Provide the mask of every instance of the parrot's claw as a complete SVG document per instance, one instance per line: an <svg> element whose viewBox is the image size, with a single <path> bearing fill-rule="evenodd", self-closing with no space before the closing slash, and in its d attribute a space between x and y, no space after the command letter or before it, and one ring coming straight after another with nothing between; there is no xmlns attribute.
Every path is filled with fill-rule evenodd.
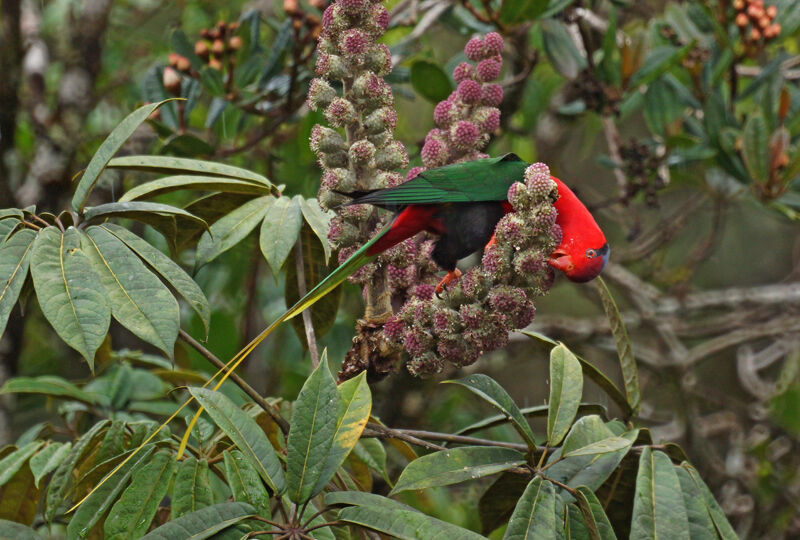
<svg viewBox="0 0 800 540"><path fill-rule="evenodd" d="M449 271L446 275L435 288L435 293L437 298L441 299L441 293L445 291L448 285L453 281L461 277L462 273L459 269L452 270L454 271Z"/></svg>

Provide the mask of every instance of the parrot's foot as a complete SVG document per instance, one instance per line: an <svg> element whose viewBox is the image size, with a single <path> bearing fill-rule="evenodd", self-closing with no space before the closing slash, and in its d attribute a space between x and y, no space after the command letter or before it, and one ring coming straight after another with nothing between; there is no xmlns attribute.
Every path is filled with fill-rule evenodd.
<svg viewBox="0 0 800 540"><path fill-rule="evenodd" d="M486 245L485 246L484 251L485 251L492 247L496 242L496 235L494 232Z"/></svg>
<svg viewBox="0 0 800 540"><path fill-rule="evenodd" d="M459 269L452 270L454 271L449 271L446 275L435 288L436 297L440 297L441 294L447 287L451 282L461 277L462 273Z"/></svg>

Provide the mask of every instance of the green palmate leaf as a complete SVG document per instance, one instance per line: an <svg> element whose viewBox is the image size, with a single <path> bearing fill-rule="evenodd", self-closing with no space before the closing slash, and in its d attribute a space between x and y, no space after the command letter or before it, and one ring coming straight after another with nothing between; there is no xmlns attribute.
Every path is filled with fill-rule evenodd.
<svg viewBox="0 0 800 540"><path fill-rule="evenodd" d="M280 197L272 200L266 204L266 212L261 226L259 242L261 251L276 279L283 265L295 244L303 222L299 198Z"/></svg>
<svg viewBox="0 0 800 540"><path fill-rule="evenodd" d="M634 412L638 409L641 398L638 375L638 369L626 328L615 302L602 278L597 278L595 286L600 295L605 312L609 322L620 362L627 399L631 410Z"/></svg>
<svg viewBox="0 0 800 540"><path fill-rule="evenodd" d="M446 522L439 520L417 511L410 507L398 508L388 505L379 507L377 502L374 506L362 506L348 507L340 510L338 516L340 520L359 525L405 540L420 540L438 538L446 538L450 540L474 540L483 539L481 535Z"/></svg>
<svg viewBox="0 0 800 540"><path fill-rule="evenodd" d="M411 65L410 72L410 81L416 93L422 96L429 101L436 102L446 99L452 91L452 86L450 80L440 66L432 62L425 60L417 60Z"/></svg>
<svg viewBox="0 0 800 540"><path fill-rule="evenodd" d="M141 123L145 121L149 115L162 105L172 99L142 106L127 116L109 135L94 154L79 182L72 200L72 206L75 211L81 212L84 208L90 193L105 168L113 156Z"/></svg>
<svg viewBox="0 0 800 540"><path fill-rule="evenodd" d="M114 168L171 174L179 174L202 175L224 177L249 181L272 187L272 183L265 177L257 173L244 169L228 165L207 161L177 157L140 155L115 158L108 163L108 168Z"/></svg>
<svg viewBox="0 0 800 540"><path fill-rule="evenodd" d="M722 540L736 540L738 536L731 525L708 487L703 481L695 469L688 462L683 462L680 467L687 472L696 487L702 495L703 500L719 535Z"/></svg>
<svg viewBox="0 0 800 540"><path fill-rule="evenodd" d="M577 412L582 397L583 381L581 366L574 354L562 344L551 350L550 361L550 394L547 427L548 445L557 446L568 432Z"/></svg>
<svg viewBox="0 0 800 540"><path fill-rule="evenodd" d="M554 68L567 78L572 79L576 78L581 71L586 68L587 64L586 60L576 47L572 40L565 24L556 20L546 20L541 22L544 49Z"/></svg>
<svg viewBox="0 0 800 540"><path fill-rule="evenodd" d="M525 457L522 453L512 449L495 447L479 446L471 447L467 446L435 452L421 457L411 462L401 474L392 492L396 493L401 491L448 485L501 472L525 463Z"/></svg>
<svg viewBox="0 0 800 540"><path fill-rule="evenodd" d="M577 489L577 502L586 525L590 533L592 540L616 540L616 535L602 505L593 491L585 486L579 486Z"/></svg>
<svg viewBox="0 0 800 540"><path fill-rule="evenodd" d="M520 411L518 407L504 389L495 381L486 375L480 374L475 374L458 380L446 381L444 382L459 384L467 388L490 403L502 413L508 417L515 427L525 440L529 447L534 448L536 444L533 434L527 421Z"/></svg>
<svg viewBox="0 0 800 540"><path fill-rule="evenodd" d="M248 503L254 507L257 515L268 520L271 516L269 496L255 468L244 457L240 451L234 449L224 451L225 475L235 501Z"/></svg>
<svg viewBox="0 0 800 540"><path fill-rule="evenodd" d="M332 443L323 467L312 491L312 497L320 492L330 480L349 454L357 444L370 415L372 403L371 393L366 378L367 373L363 372L357 376L344 382L336 387L338 398L338 408L335 429L331 437ZM374 460L370 463L366 463L381 472L380 464ZM385 453L384 455L383 470L385 475ZM382 448L378 441L378 446Z"/></svg>
<svg viewBox="0 0 800 540"><path fill-rule="evenodd" d="M171 358L179 328L179 308L178 303L166 287L120 239L104 228L94 226L88 228L83 238L84 250L87 255L111 306L111 313L117 321L140 338L157 347Z"/></svg>
<svg viewBox="0 0 800 540"><path fill-rule="evenodd" d="M267 203L273 198L266 196L248 202L223 217L213 224L209 230L203 234L198 244L195 264L197 268L209 262L241 241L259 224L267 210Z"/></svg>
<svg viewBox="0 0 800 540"><path fill-rule="evenodd" d="M52 442L32 457L28 463L34 476L34 483L38 489L40 480L45 476L56 469L68 456L72 447L70 442L64 443Z"/></svg>
<svg viewBox="0 0 800 540"><path fill-rule="evenodd" d="M503 540L553 540L557 539L556 530L556 496L553 484L537 476L531 480L519 501L510 519Z"/></svg>
<svg viewBox="0 0 800 540"><path fill-rule="evenodd" d="M682 60L685 55L694 47L694 43L690 43L682 47L664 46L655 48L645 60L639 70L634 73L631 78L628 85L629 88L634 88L640 85L648 84L654 81L672 67Z"/></svg>
<svg viewBox="0 0 800 540"><path fill-rule="evenodd" d="M179 266L167 256L147 242L123 227L113 224L105 224L100 226L115 236L131 249L176 290L180 296L185 299L201 319L207 336L210 323L210 306L204 293L192 278Z"/></svg>
<svg viewBox="0 0 800 540"><path fill-rule="evenodd" d="M8 482L20 469L27 461L39 448L44 443L41 441L33 441L4 457L0 462L0 487Z"/></svg>
<svg viewBox="0 0 800 540"><path fill-rule="evenodd" d="M40 231L34 243L31 258L31 272L37 296L42 312L61 338L71 347L79 351L92 369L95 353L105 338L110 324L110 309L103 294L97 288L97 277L81 248L81 233L70 227L63 235L57 228L48 227Z"/></svg>
<svg viewBox="0 0 800 540"><path fill-rule="evenodd" d="M7 520L29 525L33 523L36 514L39 498L39 492L35 485L34 479L29 467L25 464L5 483L0 488L0 520Z"/></svg>
<svg viewBox="0 0 800 540"><path fill-rule="evenodd" d="M320 243L315 240L313 231L307 224L303 224L299 238L302 249L301 258L305 283L305 290L309 291L327 277L336 268L331 264L326 264L328 260ZM310 308L312 323L317 339L326 334L334 324L342 297L342 291L341 287L337 287L318 301ZM299 275L296 258L292 257L286 268L286 284L284 296L287 307L293 306L300 298L299 290ZM304 323L301 317L295 317L290 321L300 341L305 347L307 342Z"/></svg>
<svg viewBox="0 0 800 540"><path fill-rule="evenodd" d="M480 517L482 534L487 535L502 525L508 522L519 500L529 483L529 478L523 475L511 473L503 473L484 493L478 503L478 512Z"/></svg>
<svg viewBox="0 0 800 540"><path fill-rule="evenodd" d="M124 202L151 198L171 192L181 190L194 190L252 194L264 194L269 192L270 188L259 182L222 177L199 175L176 175L158 179L139 185L128 191L118 201Z"/></svg>
<svg viewBox="0 0 800 540"><path fill-rule="evenodd" d="M175 470L175 460L172 454L166 451L158 451L151 460L137 471L131 482L111 509L104 525L105 539L110 540L134 540L142 537L148 530L158 508L160 502L166 494Z"/></svg>
<svg viewBox="0 0 800 540"><path fill-rule="evenodd" d="M177 538L185 538L195 540L200 540L208 538L253 516L254 508L246 503L236 502L226 502L204 508L170 521L159 527L142 537L142 540L173 540Z"/></svg>
<svg viewBox="0 0 800 540"><path fill-rule="evenodd" d="M770 169L770 150L768 129L764 118L759 114L751 114L744 127L743 140L743 156L745 165L753 180L757 182L765 182L769 179Z"/></svg>
<svg viewBox="0 0 800 540"><path fill-rule="evenodd" d="M228 398L224 394L203 388L190 388L190 392L200 404L209 414L217 425L222 429L273 491L282 494L286 487L286 481L280 461L273 447L257 423L246 413L240 409Z"/></svg>
<svg viewBox="0 0 800 540"><path fill-rule="evenodd" d="M500 21L506 24L513 24L534 19L546 11L551 1L547 0L507 0L502 3L499 15Z"/></svg>
<svg viewBox="0 0 800 540"><path fill-rule="evenodd" d="M50 522L56 514L69 486L73 471L78 462L88 448L90 448L97 442L103 431L109 424L109 420L103 420L97 423L76 441L68 455L57 467L49 484L45 500L46 504L45 517Z"/></svg>
<svg viewBox="0 0 800 540"><path fill-rule="evenodd" d="M155 450L152 444L142 450L136 457L123 465L114 475L110 477L84 501L75 513L69 523L67 530L68 538L85 538L105 514L128 483L135 469L139 469L143 465L148 462L150 454Z"/></svg>
<svg viewBox="0 0 800 540"><path fill-rule="evenodd" d="M173 491L173 496L171 510L171 519L175 519L184 515L214 504L214 499L209 480L209 468L208 463L205 459L199 460L190 456L180 462L178 466Z"/></svg>
<svg viewBox="0 0 800 540"><path fill-rule="evenodd" d="M33 230L25 229L16 234L7 241L0 244L0 337L4 333L7 322L12 309L16 303L28 272L30 255L36 234ZM11 223L13 220L3 220Z"/></svg>
<svg viewBox="0 0 800 540"><path fill-rule="evenodd" d="M646 447L640 458L637 477L630 536L631 540L662 538L689 538L689 524L686 510L684 505L680 482L669 457L662 452Z"/></svg>
<svg viewBox="0 0 800 540"><path fill-rule="evenodd" d="M328 475L327 464L333 442L332 438L337 428L337 417L339 406L339 398L335 382L328 367L327 359L324 354L322 360L303 386L293 407L290 430L287 443L287 468L288 496L295 503L302 504L324 487L330 477L322 479L323 471Z"/></svg>
<svg viewBox="0 0 800 540"><path fill-rule="evenodd" d="M105 219L115 217L132 219L148 224L159 223L152 218L164 218L183 219L201 226L206 227L205 221L182 209L165 204L139 201L128 201L103 204L87 209L84 215L87 221Z"/></svg>
<svg viewBox="0 0 800 540"><path fill-rule="evenodd" d="M623 412L624 416L629 417L631 413L630 407L624 394L606 375L595 366L581 357L576 355L576 357L580 363L584 377L587 377L600 387L620 408ZM559 343L537 332L527 331L520 332L534 339L542 340L555 346ZM584 403L579 410L586 407Z"/></svg>
<svg viewBox="0 0 800 540"><path fill-rule="evenodd" d="M300 197L300 206L305 220L314 232L323 248L326 260L330 259L332 251L328 239L331 219L335 213L328 211L323 211L319 205L319 203L316 198L308 199L304 199ZM298 199L297 195L294 199Z"/></svg>
<svg viewBox="0 0 800 540"><path fill-rule="evenodd" d="M693 540L717 540L718 537L715 526L705 502L703 493L700 488L695 482L688 470L682 467L676 467L676 471L679 479L683 496L683 501L686 509L689 526L690 538Z"/></svg>
<svg viewBox="0 0 800 540"><path fill-rule="evenodd" d="M42 540L42 537L37 534L33 529L20 523L3 519L0 519L0 540Z"/></svg>
<svg viewBox="0 0 800 540"><path fill-rule="evenodd" d="M0 394L25 393L34 393L73 399L90 404L96 404L105 402L102 395L85 392L67 380L54 376L40 376L38 377L15 377L8 380L0 389Z"/></svg>
<svg viewBox="0 0 800 540"><path fill-rule="evenodd" d="M574 449L567 452L562 453L562 457L581 456L604 454L619 451L617 450L628 449L634 443L631 440L621 437L614 436L595 442L583 447Z"/></svg>

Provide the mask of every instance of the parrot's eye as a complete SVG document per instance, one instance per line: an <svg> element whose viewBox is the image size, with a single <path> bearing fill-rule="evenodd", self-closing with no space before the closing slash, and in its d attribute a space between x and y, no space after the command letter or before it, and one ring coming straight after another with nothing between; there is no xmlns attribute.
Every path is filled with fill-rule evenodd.
<svg viewBox="0 0 800 540"><path fill-rule="evenodd" d="M590 259L595 257L597 255L595 250L593 249L587 249L585 253L585 256Z"/></svg>

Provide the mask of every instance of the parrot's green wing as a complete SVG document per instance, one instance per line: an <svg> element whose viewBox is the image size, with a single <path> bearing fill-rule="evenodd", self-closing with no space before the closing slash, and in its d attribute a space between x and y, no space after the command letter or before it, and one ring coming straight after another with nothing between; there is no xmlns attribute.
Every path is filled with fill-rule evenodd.
<svg viewBox="0 0 800 540"><path fill-rule="evenodd" d="M496 201L506 200L508 189L516 181L522 181L527 164L514 154L506 154L502 156L454 164L422 172L416 178L395 187L376 191L357 198L353 201L358 204L366 203L380 205L433 204Z"/></svg>

